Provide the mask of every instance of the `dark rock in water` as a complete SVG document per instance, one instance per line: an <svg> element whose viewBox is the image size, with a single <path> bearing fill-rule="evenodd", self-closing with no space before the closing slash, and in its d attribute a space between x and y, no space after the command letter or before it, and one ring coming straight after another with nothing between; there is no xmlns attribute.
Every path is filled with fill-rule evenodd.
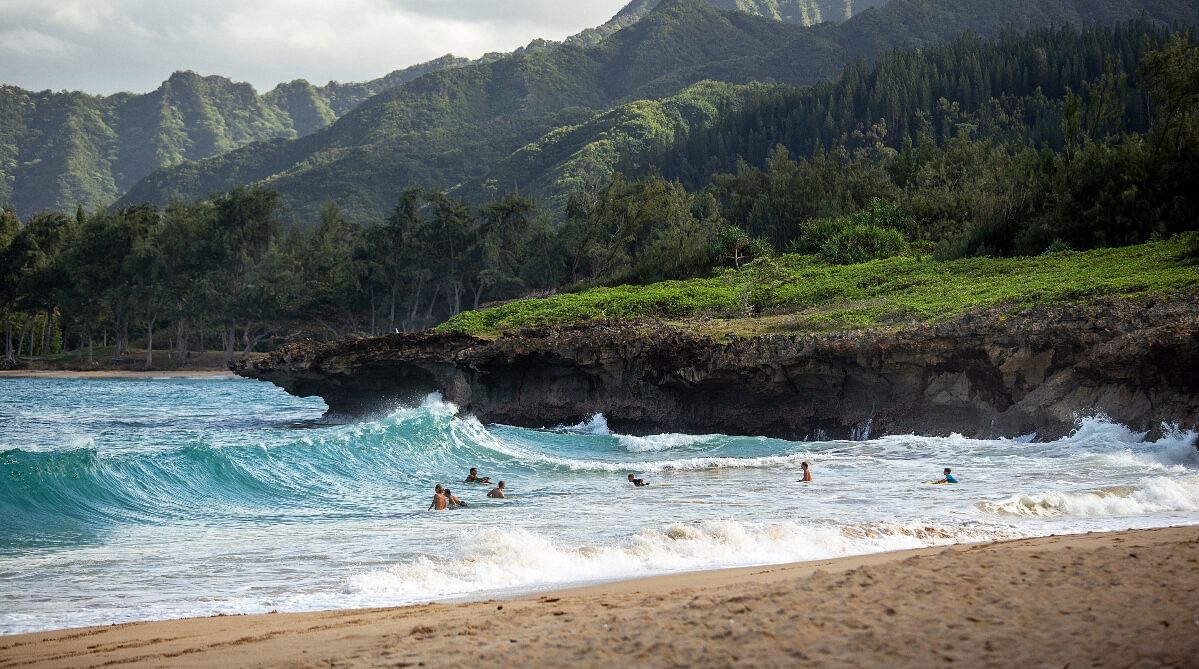
<svg viewBox="0 0 1199 669"><path fill-rule="evenodd" d="M771 335L720 342L654 323L604 323L530 330L489 340L454 334L409 334L290 345L257 362L234 369L242 376L273 382L294 395L324 397L331 413L361 415L415 401L435 390L481 421L532 427L572 424L601 411L614 431L636 434L675 432L842 438L901 433L987 437L1036 433L1043 439L1069 433L1079 416L1101 413L1136 430L1157 431L1165 423L1194 428L1199 419L1199 297L1139 302L1114 300L1089 305L1031 309L1014 314L992 309L933 325L910 327L897 332L867 331L812 335Z"/></svg>

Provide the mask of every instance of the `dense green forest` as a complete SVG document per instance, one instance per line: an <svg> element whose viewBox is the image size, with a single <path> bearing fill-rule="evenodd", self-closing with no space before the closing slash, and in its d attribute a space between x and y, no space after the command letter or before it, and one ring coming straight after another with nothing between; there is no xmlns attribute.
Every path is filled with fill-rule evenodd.
<svg viewBox="0 0 1199 669"><path fill-rule="evenodd" d="M97 339L115 341L117 356L126 355L133 337L182 361L187 351L220 341L229 358L286 338L422 329L489 302L540 293L705 276L722 268L755 273L755 259L788 251L828 267L900 255L921 262L969 256L1035 255L1140 243L1197 228L1199 213L1199 49L1190 35L1143 20L1112 28L1046 29L990 41L968 36L941 47L894 52L871 67L854 64L839 81L801 91L756 87L730 89L709 131L684 133L655 147L662 164L682 178L655 173L587 182L572 192L559 225L537 201L513 192L478 206L434 190L406 189L388 216L361 224L327 203L312 226L282 226L280 195L262 186L240 187L209 200L27 216L23 224L10 209L0 215L0 285L7 359L71 349L86 360ZM801 119L827 107L837 109L834 126L808 130ZM715 162L703 169L734 168L708 180L688 157L708 151ZM794 154L778 142L788 138L807 149ZM741 150L758 164L736 160Z"/></svg>
<svg viewBox="0 0 1199 669"><path fill-rule="evenodd" d="M301 138L326 127L374 95L403 85L426 74L469 64L467 59L446 56L369 81L318 86L301 79L284 83L261 95L248 85L217 76L201 76L192 72L177 72L152 93L97 96L76 92L28 91L12 86L0 86L0 205L9 205L24 216L45 209L71 210L76 206L108 206L154 170L216 156L258 141ZM828 21L841 21L884 0L707 0L712 6L804 25ZM574 48L594 46L612 34L645 18L661 0L634 0L609 22L566 39L565 44ZM473 62L483 66L510 57L541 58L563 45L545 40L537 40L511 54L487 54ZM207 197L209 190L189 194Z"/></svg>
<svg viewBox="0 0 1199 669"><path fill-rule="evenodd" d="M95 96L77 92L28 91L17 87L0 85L0 202L26 215L46 209L70 210L79 205L90 207L109 205L150 172L185 161L207 158L261 140L302 137L325 127L377 93L404 84L424 74L465 64L466 59L447 56L366 82L314 85L301 79L286 83L260 95L249 84L188 72L176 72L155 91L144 94L123 93L110 96Z"/></svg>
<svg viewBox="0 0 1199 669"><path fill-rule="evenodd" d="M720 100L701 98L717 89L689 88L705 79L727 83L813 84L837 77L850 62L872 60L898 47L930 47L970 31L990 39L1004 30L1123 21L1142 15L1154 21L1199 23L1199 6L1189 0L1096 1L1092 0L894 0L844 22L807 27L736 13L722 13L701 0L664 0L640 20L589 47L569 43L552 49L529 49L511 56L435 73L371 98L328 128L301 139L261 143L205 160L157 171L133 188L120 204L165 203L176 197L196 199L246 183L260 183L280 193L288 221L315 221L322 203L335 200L352 220L363 222L385 216L408 185L448 191L477 204L514 189L552 205L565 202L580 180L603 181L617 170L611 145L653 145L678 129L709 122L707 114L666 114L660 123L656 103L682 94L688 107L707 106Z"/></svg>

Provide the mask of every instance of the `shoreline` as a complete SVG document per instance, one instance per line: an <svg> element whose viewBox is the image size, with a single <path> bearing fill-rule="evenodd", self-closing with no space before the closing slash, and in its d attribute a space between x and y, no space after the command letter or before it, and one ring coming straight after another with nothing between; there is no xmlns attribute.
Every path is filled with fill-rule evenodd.
<svg viewBox="0 0 1199 669"><path fill-rule="evenodd" d="M23 379L137 379L160 378L238 378L231 371L207 368L192 370L91 370L87 371L75 370L0 370L0 379L10 378Z"/></svg>
<svg viewBox="0 0 1199 669"><path fill-rule="evenodd" d="M1109 665L1143 662L1180 666L1199 652L1199 604L1199 526L1188 526L953 545L801 563L672 574L564 588L483 601L457 601L391 608L211 617L60 630L0 637L0 666L90 666L108 664L144 666L346 665L450 665L487 655L538 664L610 665L620 661L650 666L817 663L920 666L957 661L980 665L1094 663Z"/></svg>

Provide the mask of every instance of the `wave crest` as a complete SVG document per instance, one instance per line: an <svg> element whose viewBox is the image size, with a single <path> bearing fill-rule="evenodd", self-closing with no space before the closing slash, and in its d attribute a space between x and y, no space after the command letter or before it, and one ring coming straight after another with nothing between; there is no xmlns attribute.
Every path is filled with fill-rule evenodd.
<svg viewBox="0 0 1199 669"><path fill-rule="evenodd" d="M1115 486L1088 491L1065 492L1057 491L1035 495L1019 495L998 501L983 500L976 503L976 508L991 515L1025 517L1090 516L1127 516L1167 512L1199 511L1199 476L1179 479L1160 477L1146 479L1139 487Z"/></svg>

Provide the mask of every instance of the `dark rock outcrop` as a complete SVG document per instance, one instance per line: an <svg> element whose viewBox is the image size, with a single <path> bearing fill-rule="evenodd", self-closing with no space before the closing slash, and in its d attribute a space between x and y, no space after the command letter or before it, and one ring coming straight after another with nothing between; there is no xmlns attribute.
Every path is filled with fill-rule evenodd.
<svg viewBox="0 0 1199 669"><path fill-rule="evenodd" d="M1034 433L1048 439L1070 431L1079 415L1101 412L1134 429L1155 431L1164 422L1194 428L1199 418L1199 298L1137 302L1116 300L1083 306L1036 308L1013 314L996 309L929 326L915 326L895 332L868 331L832 334L763 336L720 342L652 323L595 324L524 331L490 340L450 334L418 334L294 344L234 371L243 376L269 381L298 396L323 396L332 413L357 415L416 400L435 390L483 421L534 427L573 423L601 411L613 429L626 433L679 432L841 438L863 434L961 434L980 437Z"/></svg>

